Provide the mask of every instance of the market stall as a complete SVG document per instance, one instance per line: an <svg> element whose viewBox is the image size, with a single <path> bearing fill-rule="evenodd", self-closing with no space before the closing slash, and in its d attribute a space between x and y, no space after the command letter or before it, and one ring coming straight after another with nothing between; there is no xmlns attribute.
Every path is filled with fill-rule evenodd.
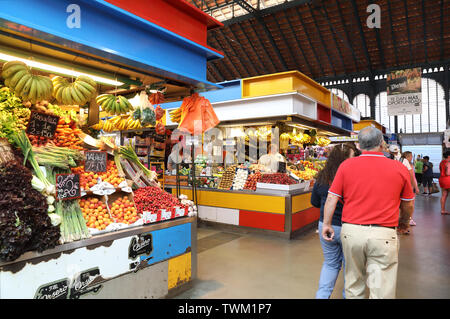
<svg viewBox="0 0 450 319"><path fill-rule="evenodd" d="M161 298L172 295L188 287L196 277L197 268L196 231L196 207L185 197L176 197L164 191L164 172L165 114L159 105L163 101L191 95L192 90L204 90L222 87L206 80L206 62L223 56L206 45L206 30L222 25L186 2L175 1L153 1L148 5L140 5L140 11L125 1L96 2L82 1L75 6L68 1L24 2L7 1L0 15L4 28L0 36L1 81L0 86L0 179L4 185L0 191L0 298ZM193 29L182 30L170 21L188 20ZM191 60L187 66L180 57ZM143 42L157 45L142 46Z"/></svg>
<svg viewBox="0 0 450 319"><path fill-rule="evenodd" d="M350 135L353 121L359 121L359 113L351 106L337 106L332 93L301 73L294 71L220 83L223 89L200 94L210 101L221 123L217 127L215 142L207 152L205 147L203 154L196 157L193 164L181 172L185 176L184 185L180 187L180 192L197 203L199 223L242 232L256 231L286 238L291 238L315 225L319 218L319 210L310 205L310 197L315 175L324 166L327 146L331 136ZM278 145L278 155L273 154L274 158L282 158L283 164L275 164L276 168L268 169L263 164L259 151L263 148L267 153L271 146L271 141ZM173 128L178 126L179 118L178 113L185 101L161 104L167 111L166 125ZM176 193L174 172L167 171L165 188L172 188L172 193ZM217 163L209 163L211 156L218 157ZM192 186L192 176L195 176L196 190ZM205 136L200 136L199 140L206 140ZM333 120L334 116L341 120Z"/></svg>

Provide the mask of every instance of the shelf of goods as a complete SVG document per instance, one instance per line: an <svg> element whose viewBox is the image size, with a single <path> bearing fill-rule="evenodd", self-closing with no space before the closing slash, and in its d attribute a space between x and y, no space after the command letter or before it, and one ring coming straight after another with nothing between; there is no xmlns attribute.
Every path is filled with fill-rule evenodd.
<svg viewBox="0 0 450 319"><path fill-rule="evenodd" d="M66 8L74 7L69 0L36 1L25 0L21 2L7 1L0 15L5 27L0 38L0 180L3 186L0 192L0 298L38 299L101 298L163 298L172 296L190 287L197 274L196 207L184 196L177 198L163 189L164 175L156 176L164 171L165 127L165 113L159 105L176 97L189 95L192 88L203 90L222 87L206 80L206 62L224 56L206 45L206 31L223 25L182 0L165 1L157 0L137 7L128 1L81 1L77 6L85 17L82 28L76 28L77 20L68 21ZM135 146L116 143L107 133L114 132L143 137L145 131L153 131L163 139L147 144L148 167L140 161ZM142 50L142 42L159 44ZM139 97L146 93L146 107ZM57 22L67 20L71 26ZM191 27L181 29L180 25Z"/></svg>
<svg viewBox="0 0 450 319"><path fill-rule="evenodd" d="M260 183L259 178L251 169L243 188L241 190L242 181L235 182L237 173L236 167L230 166L223 170L217 186L210 186L208 177L196 176L199 182L197 190L198 217L200 223L246 232L254 231L289 238L317 224L321 212L309 203L315 174L324 166L324 161L315 160L298 162L296 158L303 159L321 149L318 155L323 155L324 148L330 143L328 136L350 135L354 124L360 121L360 114L358 110L300 72L292 71L219 83L223 89L201 93L203 97L209 99L220 122L217 127L222 130L223 139L218 142L235 150L244 144L246 156L251 146L246 143L240 143L235 139L245 137L247 143L250 139L250 129L256 129L252 134L261 137L269 136L270 128L279 128L280 138L279 149L287 153L291 152L297 164L288 163L286 168L289 174L303 181L292 184L286 180L284 184L292 185L274 185L270 183ZM168 114L166 123L169 127L178 125L177 111L182 103L178 101L161 104ZM193 196L189 179L184 177L180 192L192 200ZM174 176L167 176L166 188L170 187L175 195ZM249 156L244 159L254 164L257 159ZM247 170L249 165L243 165Z"/></svg>

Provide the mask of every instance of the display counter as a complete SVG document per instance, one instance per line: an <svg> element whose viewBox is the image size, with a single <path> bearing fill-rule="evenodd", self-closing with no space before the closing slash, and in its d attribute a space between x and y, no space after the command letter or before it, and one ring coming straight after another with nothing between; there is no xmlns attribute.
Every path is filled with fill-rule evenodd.
<svg viewBox="0 0 450 319"><path fill-rule="evenodd" d="M199 224L204 224L224 229L247 233L252 232L264 233L289 239L302 232L316 226L320 216L320 210L310 204L311 190L306 191L300 190L287 192L263 190L252 191L248 190L237 191L206 188L197 188L197 194L198 216ZM191 187L181 186L179 191L190 199L193 199ZM166 188L172 188L172 193L176 194L176 186L166 185Z"/></svg>
<svg viewBox="0 0 450 319"><path fill-rule="evenodd" d="M176 219L122 230L95 236L89 239L64 244L40 253L28 252L12 262L0 262L0 298L36 299L111 298L160 298L169 297L190 287L197 274L196 217L183 217Z"/></svg>

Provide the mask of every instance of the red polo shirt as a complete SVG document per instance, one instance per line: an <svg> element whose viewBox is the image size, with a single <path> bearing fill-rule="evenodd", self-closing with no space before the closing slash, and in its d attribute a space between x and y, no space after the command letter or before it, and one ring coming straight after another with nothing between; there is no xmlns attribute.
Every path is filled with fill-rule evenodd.
<svg viewBox="0 0 450 319"><path fill-rule="evenodd" d="M407 201L414 200L415 196L412 189L409 172L401 162L386 158L383 153L373 152L363 152L360 156L345 160L340 166L338 170L329 192L342 198L344 203L342 215L342 222L357 224L376 224L389 227L398 226L400 201L403 200Z"/></svg>

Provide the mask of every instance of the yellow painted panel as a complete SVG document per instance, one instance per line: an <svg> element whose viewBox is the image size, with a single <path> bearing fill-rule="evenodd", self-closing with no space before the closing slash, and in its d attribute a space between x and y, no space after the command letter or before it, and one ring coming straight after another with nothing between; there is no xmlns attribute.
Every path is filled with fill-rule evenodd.
<svg viewBox="0 0 450 319"><path fill-rule="evenodd" d="M287 76L275 76L277 77L265 78L258 78L250 81L244 82L243 79L242 90L242 97L245 98L261 96L276 94L286 93L294 91L293 87L292 78Z"/></svg>
<svg viewBox="0 0 450 319"><path fill-rule="evenodd" d="M197 190L197 195L198 205L217 207L262 212L285 214L285 197L279 196L271 196L252 194L241 194L229 192L225 192L205 191ZM192 190L185 189L181 189L181 193L188 196L189 199L192 200ZM176 190L172 188L172 193L175 194Z"/></svg>
<svg viewBox="0 0 450 319"><path fill-rule="evenodd" d="M302 73L303 77L294 77L294 89L299 92L315 100L325 106L331 108L331 92L314 81L306 76L305 77Z"/></svg>
<svg viewBox="0 0 450 319"><path fill-rule="evenodd" d="M296 91L305 95L319 102L325 106L331 107L331 92L321 85L299 71L287 71L289 72L284 72L260 76L242 79L242 97L244 98L292 92Z"/></svg>
<svg viewBox="0 0 450 319"><path fill-rule="evenodd" d="M168 288L169 290L189 281L191 278L191 252L187 253L171 259L169 259L168 264Z"/></svg>
<svg viewBox="0 0 450 319"><path fill-rule="evenodd" d="M310 201L311 199L311 193L306 193L304 194L299 195L295 196L292 196L291 203L291 207L292 207L291 211L292 213L296 213L312 207L312 205Z"/></svg>
<svg viewBox="0 0 450 319"><path fill-rule="evenodd" d="M362 120L358 123L354 123L353 128L354 131L358 131L365 127L369 126L373 126L381 130L382 130L382 125L379 123L375 121L371 120Z"/></svg>

